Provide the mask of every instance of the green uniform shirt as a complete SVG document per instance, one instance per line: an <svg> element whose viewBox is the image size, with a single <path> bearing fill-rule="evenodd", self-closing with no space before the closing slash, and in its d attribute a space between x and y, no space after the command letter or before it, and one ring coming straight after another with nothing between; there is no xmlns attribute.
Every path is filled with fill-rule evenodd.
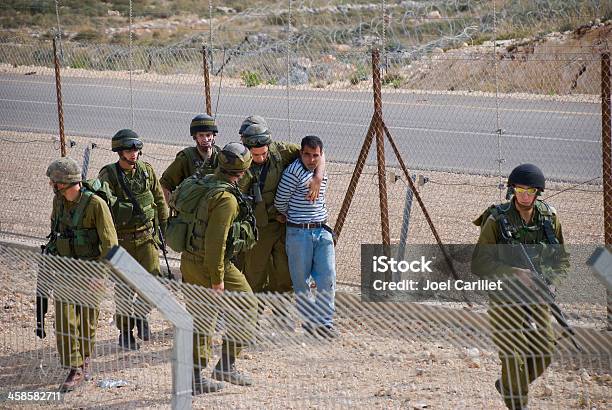
<svg viewBox="0 0 612 410"><path fill-rule="evenodd" d="M202 175L213 174L218 165L218 153L220 150L219 146L213 145L211 157L204 159L196 147L188 147L184 149L177 154L175 159L164 172L160 180L161 185L166 189L172 191L186 178L194 174L197 169L201 167Z"/></svg>
<svg viewBox="0 0 612 410"><path fill-rule="evenodd" d="M251 196L253 195L252 186L257 182L264 167L268 167L264 185L261 191L263 201L259 203L254 203L254 211L258 227L263 227L267 225L269 221L274 220L279 214L273 205L276 194L277 188L285 168L299 157L300 146L292 143L278 142L272 142L269 146L269 153L266 163L260 165L253 162L250 168L239 182L240 190L244 193Z"/></svg>
<svg viewBox="0 0 612 410"><path fill-rule="evenodd" d="M83 228L88 229L96 229L99 240L100 259L104 257L112 247L118 245L118 240L110 211L104 200L93 194L83 213L82 222ZM54 229L54 222L56 218L60 218L59 232L64 232L68 227L63 221L70 219L71 212L75 210L79 202L84 199L82 192L76 201L72 202L68 201L61 195L54 196L53 207L51 217L51 229ZM68 254L61 254L58 256L71 256Z"/></svg>
<svg viewBox="0 0 612 410"><path fill-rule="evenodd" d="M166 222L169 216L169 211L167 207L161 186L151 165L146 162L138 160L139 163L144 166L148 175L148 182L139 180L137 176L136 168L129 171L123 170L125 174L127 187L131 190L135 197L140 193L147 182L153 197L155 210L159 223L162 224ZM98 177L101 181L107 181L111 190L118 198L118 200L129 201L129 198L122 188L119 182L111 174L109 167L115 167L115 163L106 165L101 170ZM145 224L133 228L122 230L118 230L122 233L142 230L147 228L147 226L152 220Z"/></svg>
<svg viewBox="0 0 612 410"><path fill-rule="evenodd" d="M489 215L485 221L481 221L488 213L486 212L473 223L481 226L481 232L472 259L472 269L475 274L482 277L501 277L512 274L514 266L524 268L516 257L516 264L512 264L510 259L501 255L506 247L493 245L504 244L499 224L493 215ZM534 213L530 224L524 224L518 211L511 201L509 209L506 213L509 223L521 232L521 243L526 244L546 243L546 237L541 222L543 217L537 206L534 206ZM537 259L533 261L535 266L545 275L549 272L554 271L554 275L548 277L553 283L569 271L569 256L563 246L564 240L561 225L555 212L553 210L552 223L556 237L560 244L559 251L561 255L554 265L548 266Z"/></svg>
<svg viewBox="0 0 612 410"><path fill-rule="evenodd" d="M204 260L201 267L205 274L209 275L213 284L223 283L226 260L225 254L227 237L232 224L239 214L239 206L236 197L230 192L224 191L214 195L207 201L201 201L198 207L196 215L203 215L207 214L208 218L204 239L204 250L195 255L202 257ZM227 181L226 176L217 171L215 174L215 178L220 180Z"/></svg>

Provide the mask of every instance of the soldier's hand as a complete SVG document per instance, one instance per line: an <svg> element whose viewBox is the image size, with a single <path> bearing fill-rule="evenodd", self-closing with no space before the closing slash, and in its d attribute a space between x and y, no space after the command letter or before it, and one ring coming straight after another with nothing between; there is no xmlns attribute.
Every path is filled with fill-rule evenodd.
<svg viewBox="0 0 612 410"><path fill-rule="evenodd" d="M315 175L310 180L308 193L305 198L311 202L315 202L319 195L322 182L322 178L319 177Z"/></svg>
<svg viewBox="0 0 612 410"><path fill-rule="evenodd" d="M275 218L278 222L282 223L286 223L287 219L286 215L280 214L275 217Z"/></svg>
<svg viewBox="0 0 612 410"><path fill-rule="evenodd" d="M224 291L224 282L222 282L218 284L212 284L212 289L220 293L223 293Z"/></svg>
<svg viewBox="0 0 612 410"><path fill-rule="evenodd" d="M161 220L159 223L159 227L164 238L165 238L168 224L168 221L166 220Z"/></svg>
<svg viewBox="0 0 612 410"><path fill-rule="evenodd" d="M539 303L543 301L540 295L538 285L534 281L532 275L534 274L528 269L518 268L514 268L513 272L515 276L522 285L533 292L529 292L529 295L520 295L523 296L527 296L530 298L536 298Z"/></svg>

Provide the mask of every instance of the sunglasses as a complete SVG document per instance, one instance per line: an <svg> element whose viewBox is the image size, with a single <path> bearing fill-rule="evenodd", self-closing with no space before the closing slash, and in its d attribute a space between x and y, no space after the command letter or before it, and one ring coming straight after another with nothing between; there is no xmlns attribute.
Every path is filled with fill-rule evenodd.
<svg viewBox="0 0 612 410"><path fill-rule="evenodd" d="M526 188L518 187L514 187L514 190L516 194L521 194L526 193L529 195L534 195L538 192L538 188L532 187Z"/></svg>

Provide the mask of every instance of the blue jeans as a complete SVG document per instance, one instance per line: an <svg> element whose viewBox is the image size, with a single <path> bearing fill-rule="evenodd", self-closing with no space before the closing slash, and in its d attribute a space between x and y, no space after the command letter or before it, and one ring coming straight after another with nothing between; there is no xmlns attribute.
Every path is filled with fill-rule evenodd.
<svg viewBox="0 0 612 410"><path fill-rule="evenodd" d="M331 326L333 322L333 316L335 308L334 303L336 284L335 253L332 235L323 228L307 229L288 226L286 232L286 248L290 273L297 301L298 310L306 322L312 325L320 325ZM311 277L315 281L317 289L316 296L312 294L310 286Z"/></svg>

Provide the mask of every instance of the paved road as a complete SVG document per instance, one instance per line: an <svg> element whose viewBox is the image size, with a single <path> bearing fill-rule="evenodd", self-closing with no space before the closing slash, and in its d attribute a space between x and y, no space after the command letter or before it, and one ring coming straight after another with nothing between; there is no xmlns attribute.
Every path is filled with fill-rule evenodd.
<svg viewBox="0 0 612 410"><path fill-rule="evenodd" d="M502 169L506 172L520 162L530 161L541 165L546 174L558 179L582 181L601 175L601 116L599 104L512 99L501 99L498 108L493 97L435 94L412 94L389 91L383 94L384 118L409 167L415 169L455 170L479 173L496 173L499 155L505 159ZM257 113L267 118L276 138L298 142L304 134L322 135L330 160L355 162L372 115L372 92L350 91L290 90L288 105L287 90L230 88L224 87L218 105L221 144L237 139L237 130L242 119L248 114ZM192 143L188 131L189 122L195 113L204 111L200 86L135 82L133 101L129 99L129 81L116 79L64 78L62 86L64 105L66 134L109 137L119 129L131 126L130 105L134 106L134 129L147 140L182 145ZM54 81L51 76L0 74L0 129L57 132L57 118ZM375 160L375 149L372 145L369 161ZM500 140L495 131L500 128L505 131ZM389 164L396 164L388 147ZM217 89L213 93L213 112L216 105Z"/></svg>

